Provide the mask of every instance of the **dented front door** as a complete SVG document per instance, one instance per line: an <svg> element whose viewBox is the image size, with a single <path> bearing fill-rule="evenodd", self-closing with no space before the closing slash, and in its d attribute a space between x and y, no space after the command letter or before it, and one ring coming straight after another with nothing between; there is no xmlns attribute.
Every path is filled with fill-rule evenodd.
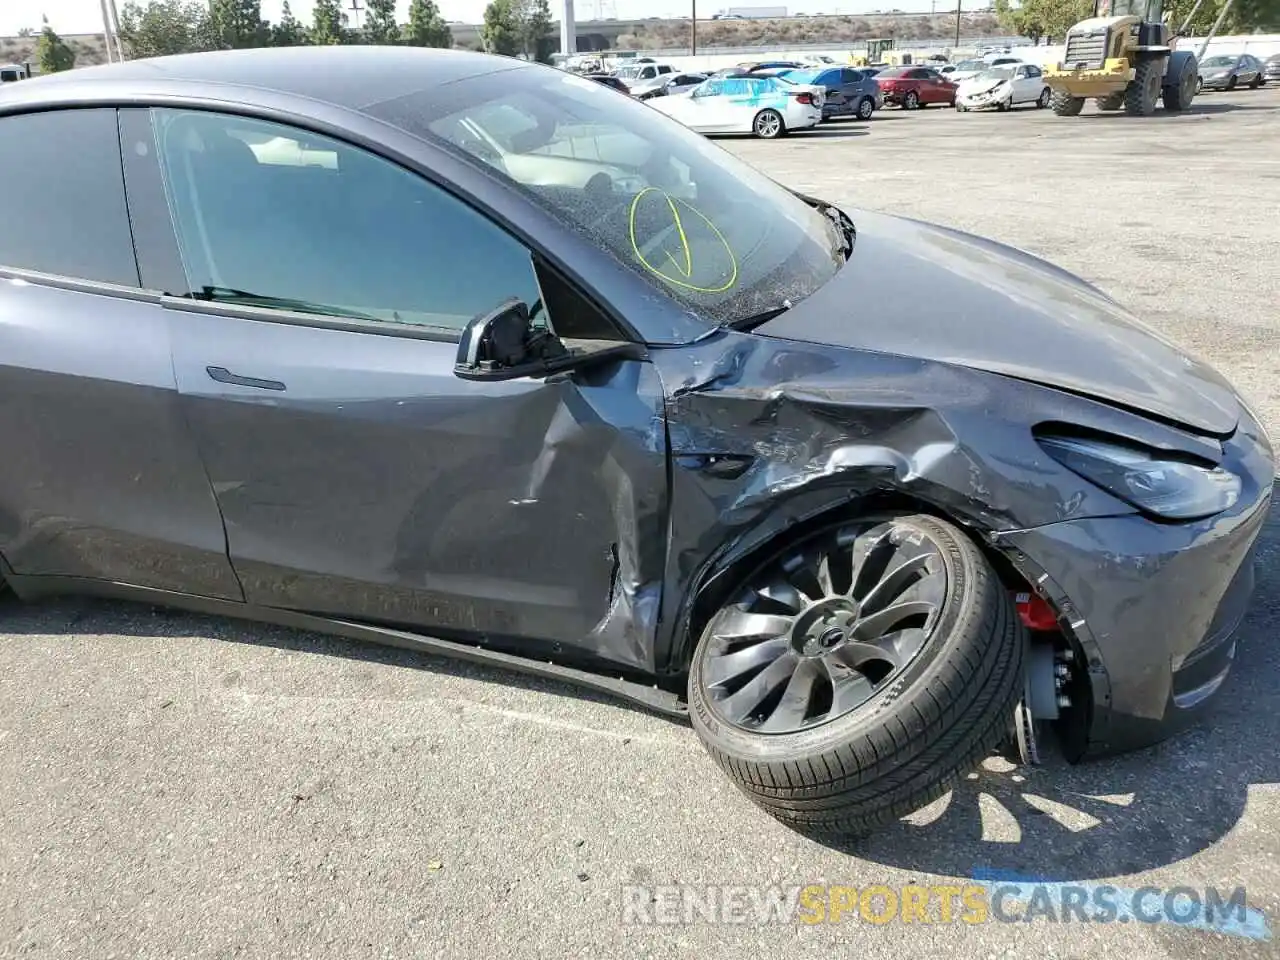
<svg viewBox="0 0 1280 960"><path fill-rule="evenodd" d="M651 652L644 630L656 612L665 541L666 467L660 384L650 364L626 360L585 375L491 383L468 383L453 376L456 344L175 311L176 369L186 414L198 439L225 519L230 554L249 603L438 632L479 631L500 638L547 638L616 661L644 667Z"/></svg>

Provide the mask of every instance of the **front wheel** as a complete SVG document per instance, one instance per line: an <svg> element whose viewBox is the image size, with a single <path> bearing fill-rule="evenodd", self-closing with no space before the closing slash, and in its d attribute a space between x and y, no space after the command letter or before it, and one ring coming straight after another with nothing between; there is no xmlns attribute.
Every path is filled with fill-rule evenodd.
<svg viewBox="0 0 1280 960"><path fill-rule="evenodd" d="M1165 109L1174 112L1184 111L1189 108L1199 88L1197 84L1198 76L1189 63L1184 66L1182 74L1175 83L1165 87L1162 94L1162 102Z"/></svg>
<svg viewBox="0 0 1280 960"><path fill-rule="evenodd" d="M1076 116L1080 114L1083 108L1085 101L1083 97L1073 97L1065 93L1054 92L1051 97L1051 105L1055 114L1059 116Z"/></svg>
<svg viewBox="0 0 1280 960"><path fill-rule="evenodd" d="M691 663L688 691L692 722L707 751L745 794L775 818L803 832L824 836L860 834L905 815L937 798L1006 740L1008 719L1020 694L1025 636L1008 595L978 546L954 525L928 515L885 514L838 524L785 547L747 577L705 628Z"/></svg>
<svg viewBox="0 0 1280 960"><path fill-rule="evenodd" d="M857 114L858 119L865 121L871 119L873 115L875 107L873 100L869 97L865 97L858 103Z"/></svg>
<svg viewBox="0 0 1280 960"><path fill-rule="evenodd" d="M1229 92L1235 90L1237 83L1237 77L1233 74L1228 80L1224 89Z"/></svg>
<svg viewBox="0 0 1280 960"><path fill-rule="evenodd" d="M1137 61L1134 78L1126 87L1124 99L1124 111L1131 116L1151 116L1155 111L1157 102L1161 94L1161 86L1163 63L1161 59L1152 57Z"/></svg>
<svg viewBox="0 0 1280 960"><path fill-rule="evenodd" d="M1257 89L1261 86L1263 81L1261 75L1258 75L1250 82L1249 87L1251 89Z"/></svg>
<svg viewBox="0 0 1280 960"><path fill-rule="evenodd" d="M1051 91L1049 87L1044 87L1036 102L1037 109L1044 109L1049 106L1051 99Z"/></svg>
<svg viewBox="0 0 1280 960"><path fill-rule="evenodd" d="M763 139L775 139L781 137L786 130L782 116L775 110L770 109L759 112L754 121L753 128L756 135Z"/></svg>

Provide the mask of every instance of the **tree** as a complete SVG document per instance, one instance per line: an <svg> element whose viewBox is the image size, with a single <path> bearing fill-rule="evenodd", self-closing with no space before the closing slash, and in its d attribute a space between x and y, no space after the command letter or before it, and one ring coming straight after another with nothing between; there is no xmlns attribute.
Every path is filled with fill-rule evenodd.
<svg viewBox="0 0 1280 960"><path fill-rule="evenodd" d="M551 35L553 23L549 0L524 0L520 21L524 52L528 58L542 62L549 62L552 51Z"/></svg>
<svg viewBox="0 0 1280 960"><path fill-rule="evenodd" d="M57 34L51 28L44 17L42 30L36 44L36 57L41 73L61 72L74 68L76 57L74 50Z"/></svg>
<svg viewBox="0 0 1280 960"><path fill-rule="evenodd" d="M1219 34L1248 33L1257 30L1280 29L1280 0L1237 0L1219 28ZM1204 0L1192 21L1187 32L1202 36L1213 26L1222 10L1224 0ZM1171 25L1175 29L1181 27L1183 22L1194 7L1194 0L1176 0L1172 5Z"/></svg>
<svg viewBox="0 0 1280 960"><path fill-rule="evenodd" d="M347 18L339 6L339 0L316 0L313 10L313 22L310 32L310 42L314 45L337 45L348 41Z"/></svg>
<svg viewBox="0 0 1280 960"><path fill-rule="evenodd" d="M411 0L409 11L409 23L403 40L410 45L426 47L449 48L453 46L453 35L440 13L437 3L433 0Z"/></svg>
<svg viewBox="0 0 1280 960"><path fill-rule="evenodd" d="M271 28L271 42L273 46L281 47L307 45L308 40L306 28L292 13L289 2L285 0L282 7L280 20Z"/></svg>
<svg viewBox="0 0 1280 960"><path fill-rule="evenodd" d="M214 33L206 5L196 0L152 0L144 8L135 2L126 3L120 16L120 37L129 50L132 57L151 57L213 49L220 45Z"/></svg>
<svg viewBox="0 0 1280 960"><path fill-rule="evenodd" d="M1093 8L1092 0L1022 0L1017 6L1013 6L1010 0L994 0L993 8L1001 25L1019 35L1028 37L1037 43L1044 37L1051 42L1063 39L1068 29L1076 23L1090 16Z"/></svg>
<svg viewBox="0 0 1280 960"><path fill-rule="evenodd" d="M34 30L30 27L23 27L18 30L17 35L18 37L23 39L32 37L34 34Z"/></svg>
<svg viewBox="0 0 1280 960"><path fill-rule="evenodd" d="M209 9L210 28L223 48L234 49L264 46L270 38L270 26L261 17L261 0L210 0Z"/></svg>
<svg viewBox="0 0 1280 960"><path fill-rule="evenodd" d="M367 0L367 14L363 30L364 42L377 45L387 45L399 43L400 33L396 18L396 0Z"/></svg>
<svg viewBox="0 0 1280 960"><path fill-rule="evenodd" d="M507 56L515 56L521 48L523 35L516 0L493 0L484 11L481 36L487 52Z"/></svg>

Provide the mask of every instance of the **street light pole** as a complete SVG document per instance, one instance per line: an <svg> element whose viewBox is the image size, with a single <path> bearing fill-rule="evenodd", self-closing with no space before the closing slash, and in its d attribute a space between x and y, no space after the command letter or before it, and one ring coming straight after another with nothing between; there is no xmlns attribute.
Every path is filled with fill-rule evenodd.
<svg viewBox="0 0 1280 960"><path fill-rule="evenodd" d="M561 16L561 53L566 57L570 57L577 53L577 45L575 11L574 0L564 0Z"/></svg>
<svg viewBox="0 0 1280 960"><path fill-rule="evenodd" d="M697 55L697 0L691 0L692 4L691 53L692 57Z"/></svg>

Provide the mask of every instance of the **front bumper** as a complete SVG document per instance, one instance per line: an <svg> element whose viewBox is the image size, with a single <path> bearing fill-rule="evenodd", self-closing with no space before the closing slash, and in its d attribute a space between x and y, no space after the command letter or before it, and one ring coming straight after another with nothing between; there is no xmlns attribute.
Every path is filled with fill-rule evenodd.
<svg viewBox="0 0 1280 960"><path fill-rule="evenodd" d="M1010 97L1009 91L1005 90L1000 92L989 91L981 94L971 95L957 95L956 100L957 105L973 111L996 108L1001 104L1009 101Z"/></svg>
<svg viewBox="0 0 1280 960"><path fill-rule="evenodd" d="M1226 89L1232 79L1230 75L1217 77L1201 77L1201 89L1208 90L1222 90Z"/></svg>
<svg viewBox="0 0 1280 960"><path fill-rule="evenodd" d="M1253 557L1258 536L1267 517L1274 477L1273 453L1263 431L1247 416L1236 433L1224 446L1224 463L1244 478L1241 498L1232 510L1209 519L1187 523L1156 523L1139 515L1073 520L998 536L996 541L1022 573L1058 610L1063 631L1076 641L1088 679L1077 686L1082 695L1072 708L1081 722L1062 725L1073 732L1064 743L1069 759L1128 751L1161 741L1195 720L1223 683L1236 655L1236 630L1247 611L1253 588Z"/></svg>
<svg viewBox="0 0 1280 960"><path fill-rule="evenodd" d="M1053 91L1076 97L1103 97L1125 88L1135 75L1135 71L1126 58L1112 58L1106 60L1100 68L1091 69L1085 68L1073 69L1063 64L1048 66L1043 72L1043 78Z"/></svg>

